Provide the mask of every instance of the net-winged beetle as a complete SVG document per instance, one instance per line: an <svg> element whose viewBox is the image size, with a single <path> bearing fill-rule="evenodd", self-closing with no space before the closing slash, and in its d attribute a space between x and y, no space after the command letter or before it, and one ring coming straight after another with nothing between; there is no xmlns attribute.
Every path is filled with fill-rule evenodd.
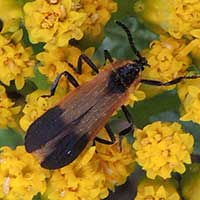
<svg viewBox="0 0 200 200"><path fill-rule="evenodd" d="M159 81L151 80L141 79L141 73L148 64L146 58L141 56L140 52L136 48L133 41L132 36L128 28L122 23L118 21L116 23L126 32L131 47L137 58L136 60L128 60L114 61L107 50L104 51L105 59L109 61L104 70L100 72L94 63L84 54L80 55L76 69L72 64L68 63L77 73L81 74L82 70L82 61L85 61L97 74L91 81L87 82L80 86L70 73L65 71L58 75L52 85L50 96L54 95L57 86L61 76L65 76L76 89L67 94L58 104L51 108L35 121L30 126L25 137L25 147L28 152L36 152L40 154L41 158L41 166L48 169L55 169L60 168L72 162L83 150L91 140L94 140L106 144L113 144L115 141L115 137L107 121L120 106L129 124L125 129L118 133L120 137L134 130L132 117L127 108L123 105L128 98L129 94L133 92L136 87L140 82L146 84L159 86L163 85L166 86L175 84L179 82L183 79L193 79L199 76L192 76L188 77L184 76L165 83ZM104 126L111 140L107 140L97 137L98 133Z"/></svg>

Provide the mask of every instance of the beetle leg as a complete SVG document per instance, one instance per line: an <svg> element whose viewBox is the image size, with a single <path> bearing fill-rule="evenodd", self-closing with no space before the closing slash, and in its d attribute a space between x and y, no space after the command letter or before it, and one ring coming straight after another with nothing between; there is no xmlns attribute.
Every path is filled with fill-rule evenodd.
<svg viewBox="0 0 200 200"><path fill-rule="evenodd" d="M108 59L111 64L113 61L112 57L108 50L104 50L104 55L105 61L104 66L106 62Z"/></svg>
<svg viewBox="0 0 200 200"><path fill-rule="evenodd" d="M81 54L78 59L77 67L74 67L73 64L69 63L68 64L76 73L81 74L82 74L82 63L83 65L82 61L84 60L88 65L92 69L97 73L99 73L99 71L97 67L91 60L87 55L83 54Z"/></svg>
<svg viewBox="0 0 200 200"><path fill-rule="evenodd" d="M123 130L119 132L119 143L120 151L122 150L121 141L122 141L122 137L132 131L134 131L134 125L132 116L126 107L127 106L122 105L121 108L126 118L129 123L129 126ZM113 144L115 141L116 140L114 134L111 129L109 125L110 124L106 124L106 126L105 127L111 140L112 141L107 140L97 137L95 137L94 141L95 141L105 144Z"/></svg>
<svg viewBox="0 0 200 200"><path fill-rule="evenodd" d="M105 125L105 128L107 132L110 139L111 140L107 140L97 137L95 137L94 142L96 141L100 143L111 145L115 143L116 139L114 134L111 128L108 123Z"/></svg>
<svg viewBox="0 0 200 200"><path fill-rule="evenodd" d="M78 87L79 85L79 84L76 80L69 72L65 71L61 73L57 75L57 76L51 86L50 93L49 95L44 95L41 97L50 97L54 95L55 93L55 91L59 82L59 81L63 75L65 76L74 87Z"/></svg>
<svg viewBox="0 0 200 200"><path fill-rule="evenodd" d="M3 27L3 22L0 18L0 33L2 31Z"/></svg>
<svg viewBox="0 0 200 200"><path fill-rule="evenodd" d="M200 78L200 76L196 75L192 75L194 76L182 76L172 80L168 82L164 82L153 80L149 80L143 79L139 82L149 85L160 86L168 86L176 84L185 79L193 79Z"/></svg>
<svg viewBox="0 0 200 200"><path fill-rule="evenodd" d="M122 105L121 107L122 111L124 114L128 122L129 122L129 126L123 130L119 132L119 143L120 151L122 151L122 144L121 144L123 136L129 133L134 131L135 128L134 127L133 118L131 114L125 105Z"/></svg>

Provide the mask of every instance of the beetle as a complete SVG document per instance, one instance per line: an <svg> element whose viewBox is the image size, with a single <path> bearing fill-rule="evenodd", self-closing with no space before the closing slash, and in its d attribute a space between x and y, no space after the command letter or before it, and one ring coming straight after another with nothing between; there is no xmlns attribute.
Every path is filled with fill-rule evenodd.
<svg viewBox="0 0 200 200"><path fill-rule="evenodd" d="M35 121L30 126L25 137L25 147L27 152L38 152L41 158L41 166L48 169L58 169L70 163L75 160L88 144L92 140L106 144L113 144L115 141L115 137L112 130L108 124L108 120L117 109L121 108L129 124L126 128L118 133L120 138L129 132L134 131L133 120L129 111L124 104L128 98L129 94L133 92L139 83L141 83L158 86L166 86L175 84L179 82L183 79L190 79L197 78L197 76L183 76L168 82L163 83L163 82L152 80L141 79L141 74L145 67L149 65L145 57L142 56L135 46L131 33L126 25L118 21L115 22L126 32L131 47L137 58L134 60L120 60L114 61L107 50L104 51L105 60L109 60L109 64L106 64L105 69L100 72L96 66L85 54L81 54L78 60L77 67L74 67L72 64L68 63L70 67L74 69L77 73L81 74L82 70L82 61L86 62L97 74L91 81L85 83L80 86L73 76L69 72L65 71L57 76L51 87L50 94L45 96L50 96L54 95L56 88L61 77L65 76L76 89L68 93L58 104L51 108ZM106 140L97 136L98 132L104 127L108 133L110 140Z"/></svg>

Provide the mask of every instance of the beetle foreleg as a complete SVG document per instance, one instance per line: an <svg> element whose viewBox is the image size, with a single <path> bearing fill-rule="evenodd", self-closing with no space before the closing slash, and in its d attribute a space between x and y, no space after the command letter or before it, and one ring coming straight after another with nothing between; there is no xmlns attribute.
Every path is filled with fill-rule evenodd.
<svg viewBox="0 0 200 200"><path fill-rule="evenodd" d="M81 54L78 59L77 67L74 67L73 64L69 63L68 64L73 70L79 74L82 74L82 64L83 64L82 62L83 60L87 63L89 67L95 71L97 73L99 73L99 71L96 65L92 62L90 58L84 54Z"/></svg>
<svg viewBox="0 0 200 200"><path fill-rule="evenodd" d="M74 87L78 87L79 85L79 84L76 80L69 72L65 71L61 73L57 75L57 76L51 86L50 93L49 95L43 95L43 97L50 97L54 95L55 93L55 91L58 85L59 81L63 75L65 76Z"/></svg>

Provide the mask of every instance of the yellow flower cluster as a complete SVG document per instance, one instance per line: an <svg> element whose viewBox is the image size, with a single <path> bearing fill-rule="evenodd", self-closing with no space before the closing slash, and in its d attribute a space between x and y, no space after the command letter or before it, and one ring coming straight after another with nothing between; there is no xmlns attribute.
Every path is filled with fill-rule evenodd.
<svg viewBox="0 0 200 200"><path fill-rule="evenodd" d="M68 199L73 200L85 199L90 200L98 200L107 197L109 193L109 189L114 189L114 186L124 183L126 179L133 171L134 159L134 154L130 144L128 144L126 139L124 138L122 142L122 151L119 150L119 143L110 146L108 145L99 144L96 146L89 147L72 163L58 170L51 171L43 169L39 166L38 160L34 159L34 157L26 152L23 146L19 146L15 151L7 147L2 147L0 155L0 183L1 187L0 194L0 198L7 199L15 199L28 200L30 199L39 192L50 200Z"/></svg>
<svg viewBox="0 0 200 200"><path fill-rule="evenodd" d="M150 67L146 68L145 69L142 75L144 79L158 80L162 82L167 82L181 76L187 75L187 69L192 63L192 61L189 54L196 48L200 45L200 40L196 39L188 43L188 41L184 39L179 39L179 40L163 35L161 35L159 40L152 41L150 45L150 48L143 51L143 55L147 58ZM161 87L149 86L143 85L142 87L148 97L149 89L151 93L150 95L157 94L157 93L167 89L173 89L176 85L166 87L166 86Z"/></svg>
<svg viewBox="0 0 200 200"><path fill-rule="evenodd" d="M143 53L143 55L147 58L148 62L151 66L151 67L145 69L142 75L145 79L159 80L163 82L166 82L178 77L185 75L186 71L186 70L191 63L191 60L189 56L189 52L185 53L187 46L186 41L184 40L177 40L171 37L164 36L160 36L160 40L156 40L151 43L150 45L150 49L146 49Z"/></svg>
<svg viewBox="0 0 200 200"><path fill-rule="evenodd" d="M67 199L74 200L84 199L91 200L96 200L103 199L108 196L109 192L108 189L114 189L114 186L117 185L123 184L128 176L130 175L133 170L134 158L134 154L130 144L129 145L124 137L122 144L122 152L119 151L119 143L110 146L110 145L97 144L85 150L75 161L61 169L53 171L52 175L49 181L47 192L44 194L51 200Z"/></svg>
<svg viewBox="0 0 200 200"><path fill-rule="evenodd" d="M178 88L178 94L182 104L182 116L180 119L184 121L187 121L192 120L193 122L200 123L200 98L199 100L200 92L200 83L199 79L195 79L197 80L188 80L181 83Z"/></svg>
<svg viewBox="0 0 200 200"><path fill-rule="evenodd" d="M2 35L0 35L0 78L1 82L8 86L10 85L10 80L15 80L15 84L17 89L21 89L24 85L25 81L25 78L34 76L33 75L33 68L35 64L34 60L30 58L32 52L31 48L24 48L22 44L21 43L22 34L22 30L18 30L20 31L16 32L8 38L7 38Z"/></svg>
<svg viewBox="0 0 200 200"><path fill-rule="evenodd" d="M193 50L194 44L188 44L187 45L186 40L177 40L171 37L164 36L160 36L160 40L156 40L151 43L150 48L151 49L146 49L143 53L143 55L147 58L148 62L151 66L151 67L145 69L142 75L145 79L159 80L163 82L166 82L178 77L182 76L186 74L186 70L192 62L188 54ZM197 43L198 45L198 40Z"/></svg>
<svg viewBox="0 0 200 200"><path fill-rule="evenodd" d="M53 82L56 76L60 73L64 71L68 71L78 82L80 84L90 80L93 77L91 73L92 72L90 67L83 61L82 70L83 73L80 75L75 72L74 71L68 64L68 62L72 64L73 64L75 68L77 66L78 58L81 54L82 53L78 48L71 46L67 46L69 47L61 47L46 49L46 51L42 52L37 55L37 59L41 62L41 67L40 65L39 70L40 72L48 77L49 81ZM92 56L94 52L94 48L90 48L86 49L84 53L89 57L93 57ZM66 83L68 83L65 77L62 77L58 85L66 88Z"/></svg>
<svg viewBox="0 0 200 200"><path fill-rule="evenodd" d="M103 27L107 22L110 19L111 13L117 11L117 4L110 0L102 0L104 1L97 0L93 1L89 0L80 0L76 1L68 0L50 0L46 1L42 0L36 0L31 2L26 3L24 7L25 25L28 30L31 42L34 43L43 42L47 43L45 47L52 46L56 46L60 47L68 45L69 40L72 39L80 40L83 36L83 32L89 33L94 36L99 35L102 31Z"/></svg>
<svg viewBox="0 0 200 200"><path fill-rule="evenodd" d="M165 81L169 81L175 78L180 76L185 75L187 67L191 64L191 60L188 55L192 52L196 59L199 60L199 56L200 40L200 27L199 23L200 17L199 10L200 12L200 2L197 0L188 1L186 0L171 0L166 2L164 1L156 0L152 5L152 2L148 0L137 0L134 4L134 10L136 14L139 18L143 20L146 25L156 32L160 34L160 40L152 42L150 49L145 51L144 54L146 56L151 67L146 69L144 73L145 78L150 78L156 80ZM164 90L164 88L157 89L155 88L151 93L156 93L160 91ZM189 40L178 40L182 38L186 38ZM167 32L170 36L166 36ZM174 87L168 87L170 89Z"/></svg>
<svg viewBox="0 0 200 200"><path fill-rule="evenodd" d="M153 179L157 176L160 176L166 179L171 177L171 172L184 173L185 169L184 163L190 164L191 162L190 153L192 152L194 140L192 135L184 132L181 127L178 123L162 123L158 121L144 127L143 130L137 129L134 134L135 140L133 146L136 152L136 156L137 156L136 160L142 167L147 173L147 177Z"/></svg>
<svg viewBox="0 0 200 200"><path fill-rule="evenodd" d="M197 0L190 0L192 1L184 0L171 0L167 1L161 0L155 0L153 4L151 0L137 0L134 5L134 10L138 16L142 19L155 31L159 32L164 31L169 33L173 37L179 39L186 35L187 36L192 36L200 38L200 26L199 22L200 16L200 2Z"/></svg>
<svg viewBox="0 0 200 200"><path fill-rule="evenodd" d="M60 0L54 1L34 0L36 1L29 2L25 4L24 8L25 20L25 24L28 31L30 39L32 43L44 42L47 43L47 46L63 46L68 45L68 41L73 38L79 40L83 37L83 33L80 27L84 21L86 17L85 13L78 12L72 11L72 0Z"/></svg>
<svg viewBox="0 0 200 200"><path fill-rule="evenodd" d="M144 179L143 181L139 183L137 193L135 200L169 200L181 200L181 199L176 189L174 182L170 180L165 181L159 180L157 179L153 181L148 179Z"/></svg>
<svg viewBox="0 0 200 200"><path fill-rule="evenodd" d="M32 200L33 196L39 192L44 193L47 187L46 180L49 176L49 171L41 168L37 160L30 154L26 152L23 146L19 146L14 150L9 149L11 148L5 147L0 148L0 199L9 200Z"/></svg>
<svg viewBox="0 0 200 200"><path fill-rule="evenodd" d="M0 127L3 128L8 126L14 128L16 128L17 124L16 125L15 117L20 111L21 107L19 106L15 106L15 103L13 102L8 98L4 87L0 85L0 114L1 118L0 123Z"/></svg>
<svg viewBox="0 0 200 200"><path fill-rule="evenodd" d="M63 95L63 90L58 91L55 95L49 98L50 97L42 97L42 95L46 95L50 94L50 91L41 90L37 90L32 93L26 96L26 104L22 111L24 115L21 118L19 123L20 123L21 128L25 131L27 130L30 125L34 121L39 117L51 107L55 105L61 98Z"/></svg>
<svg viewBox="0 0 200 200"><path fill-rule="evenodd" d="M77 10L85 12L87 16L85 21L82 25L82 28L85 33L95 37L100 35L102 32L102 30L105 25L110 18L112 13L117 11L117 3L116 3L111 0L77 0L73 2L73 6L75 10Z"/></svg>

